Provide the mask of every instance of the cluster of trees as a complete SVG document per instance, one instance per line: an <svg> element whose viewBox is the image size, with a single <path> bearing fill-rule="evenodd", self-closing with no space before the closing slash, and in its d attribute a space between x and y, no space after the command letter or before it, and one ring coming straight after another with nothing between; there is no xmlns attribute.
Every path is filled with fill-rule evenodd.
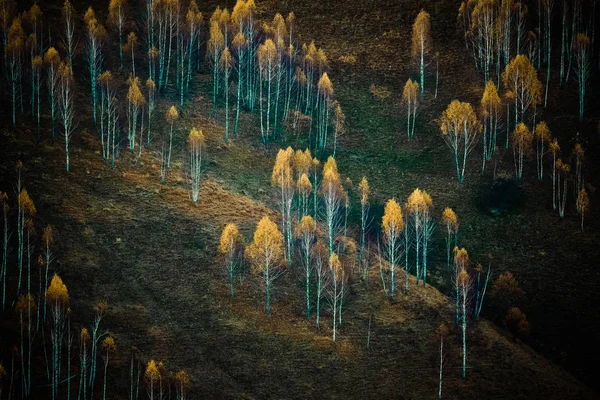
<svg viewBox="0 0 600 400"><path fill-rule="evenodd" d="M111 389L107 382L109 363L118 351L115 339L102 323L109 310L108 303L99 300L95 305L93 322L89 325L74 322L68 288L56 271L49 277L54 268L56 242L54 229L49 224L37 234L36 208L23 183L23 164L19 161L16 166L17 179L15 185L18 196L9 196L8 192L0 192L0 206L2 210L2 244L0 278L2 312L7 316L11 315L20 332L15 343L4 343L5 348L14 348L0 359L0 394L6 393L7 398L34 398L47 389L52 399L65 398L93 399L101 395L104 400ZM175 374L167 371L163 363L155 366L157 374L148 373L155 361L149 361L145 376L151 399L155 395L154 382L159 381L159 398L163 398L163 389L174 390L177 399L185 400L190 377L182 370ZM136 348L132 348L131 354L129 399L138 399L143 365ZM10 233L16 231L16 244Z"/></svg>
<svg viewBox="0 0 600 400"><path fill-rule="evenodd" d="M485 82L492 80L492 73L495 68L496 83L499 88L501 79L501 71L506 70L514 58L520 56L527 57L531 62L531 67L536 71L543 71L545 75L545 91L540 83L536 89L539 99L537 103L546 106L551 74L552 48L552 27L556 28L552 18L557 14L560 19L560 34L561 40L559 81L561 86L568 81L571 74L576 78L579 95L579 116L582 120L585 108L585 99L590 73L595 33L595 0L589 3L567 0L538 0L535 4L536 13L529 9L526 2L514 0L477 0L462 2L458 14L458 19L461 23L467 48L474 58L476 67L482 74ZM511 95L518 96L516 91Z"/></svg>

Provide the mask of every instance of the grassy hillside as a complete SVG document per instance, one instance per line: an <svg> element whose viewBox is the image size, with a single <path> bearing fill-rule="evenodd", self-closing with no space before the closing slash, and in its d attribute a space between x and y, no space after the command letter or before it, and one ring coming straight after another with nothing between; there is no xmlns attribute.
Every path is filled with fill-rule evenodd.
<svg viewBox="0 0 600 400"><path fill-rule="evenodd" d="M185 368L192 377L192 398L431 398L437 393L438 343L433 332L442 320L453 326L453 304L443 293L448 287L443 236L436 232L432 257L433 286L414 288L409 296L390 302L379 287L378 272L373 270L368 290L356 279L352 283L339 342L331 344L328 314L319 330L303 317L302 287L296 270L277 281L272 318L263 316L263 298L252 276L241 281L236 301L229 301L224 271L214 249L224 223L236 223L248 239L257 221L266 213L278 219L275 194L270 185L270 172L278 146L306 147L306 138L290 134L267 147L262 146L256 116L243 114L240 138L224 145L223 109L210 121L210 73L195 76L193 93L177 124L175 167L166 184L160 184L158 160L146 150L140 159L130 157L124 149L114 171L102 162L97 137L90 116L88 89L81 78L78 109L84 111L73 145L72 174L63 173L63 147L34 143L34 132L26 121L15 130L3 124L0 174L1 190L12 191L15 163L19 158L25 163L24 180L39 211L40 227L50 222L58 233L57 269L69 288L75 321L91 322L93 302L105 298L111 306L105 325L116 336L119 354L108 380L119 384L118 393L126 397L128 349L135 344L144 359L164 359L170 371ZM461 225L461 241L476 262L494 255L493 272L513 271L528 297L522 306L532 323L531 346L554 360L554 364L484 319L469 328L469 372L465 382L460 377L460 334L454 327L449 338L444 391L448 398L592 398L596 395L562 369L558 363L593 386L594 362L600 351L594 340L600 311L588 304L600 284L595 262L599 254L597 212L590 215L582 235L571 198L566 220L561 221L551 207L551 181L537 182L532 161L528 163L522 184L523 202L510 212L494 218L481 205L480 196L490 188L491 176L480 176L480 150L473 153L464 185L457 185L450 153L439 134L436 119L454 97L477 104L484 85L455 30L456 2L371 1L353 5L336 1L259 2L262 17L270 19L275 12L295 11L301 40L315 40L328 54L335 93L347 116L348 132L340 139L338 159L339 172L357 182L366 174L374 191L372 209L378 219L385 200L394 196L403 201L416 186L431 193L438 215L447 206L456 209ZM428 76L426 100L417 121L416 139L409 142L404 131L405 121L399 107L401 87L417 71L409 59L411 23L422 6L431 13L434 45L441 55L440 94L434 101L432 76ZM572 81L564 88L552 87L548 107L540 116L567 149L575 132L581 132L592 155L597 145L598 104L590 104L589 119L579 125L576 116L576 92ZM198 205L192 205L185 184L183 151L186 134L193 125L207 134L208 163ZM157 105L155 132L165 131L162 115L172 101L166 95ZM597 164L591 156L585 168L589 186L597 186ZM391 90L391 98L381 101L369 92L371 83ZM497 169L512 172L512 155L507 151ZM346 66L337 60L342 55L356 55L358 63ZM4 102L1 121L10 121L8 102ZM371 347L365 348L370 316L372 323ZM214 4L207 3L201 6L208 13ZM59 9L50 7L49 16Z"/></svg>

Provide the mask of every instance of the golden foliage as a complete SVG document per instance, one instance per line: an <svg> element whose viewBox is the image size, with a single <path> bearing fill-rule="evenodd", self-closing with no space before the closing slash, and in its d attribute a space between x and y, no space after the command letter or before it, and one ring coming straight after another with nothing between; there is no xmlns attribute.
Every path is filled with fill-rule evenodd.
<svg viewBox="0 0 600 400"><path fill-rule="evenodd" d="M189 385L190 381L189 375L187 374L185 370L181 370L175 374L175 379L179 385L183 387L187 387Z"/></svg>
<svg viewBox="0 0 600 400"><path fill-rule="evenodd" d="M144 375L147 380L153 382L158 380L161 376L159 369L155 361L154 360L150 360L147 365L146 370Z"/></svg>
<svg viewBox="0 0 600 400"><path fill-rule="evenodd" d="M463 270L467 268L470 262L468 253L466 249L465 248L461 248L455 247L454 250L454 260L457 267L457 270Z"/></svg>
<svg viewBox="0 0 600 400"><path fill-rule="evenodd" d="M250 11L247 3L243 0L237 0L235 5L231 14L231 18L232 22L241 25L244 20L248 17Z"/></svg>
<svg viewBox="0 0 600 400"><path fill-rule="evenodd" d="M326 72L324 72L321 76L318 82L318 88L320 92L324 97L329 98L334 95L333 94L333 86Z"/></svg>
<svg viewBox="0 0 600 400"><path fill-rule="evenodd" d="M248 44L246 39L243 33L242 32L238 32L235 36L232 42L232 45L234 49L239 49L246 46Z"/></svg>
<svg viewBox="0 0 600 400"><path fill-rule="evenodd" d="M443 210L442 217L443 224L447 227L448 231L456 233L458 230L459 225L456 213L450 208L449 209L448 207Z"/></svg>
<svg viewBox="0 0 600 400"><path fill-rule="evenodd" d="M31 295L20 295L18 298L16 305L16 311L21 314L22 314L28 311L30 312L36 308L35 300L33 296Z"/></svg>
<svg viewBox="0 0 600 400"><path fill-rule="evenodd" d="M479 132L481 129L481 124L470 103L462 102L454 99L443 113L440 122L441 131L444 137L450 136L451 137L457 136L462 137L465 128L471 132Z"/></svg>
<svg viewBox="0 0 600 400"><path fill-rule="evenodd" d="M35 56L32 61L32 67L36 69L38 69L42 67L43 63L42 57L38 55L39 56Z"/></svg>
<svg viewBox="0 0 600 400"><path fill-rule="evenodd" d="M69 301L69 297L67 288L60 277L56 274L53 275L49 288L47 289L46 296L47 301L51 303L60 303L64 305L67 305Z"/></svg>
<svg viewBox="0 0 600 400"><path fill-rule="evenodd" d="M146 82L146 86L149 90L150 91L154 91L156 90L156 86L154 82L151 78L148 78Z"/></svg>
<svg viewBox="0 0 600 400"><path fill-rule="evenodd" d="M310 194L312 191L312 185L306 173L303 173L299 179L298 180L296 185L299 192L305 195Z"/></svg>
<svg viewBox="0 0 600 400"><path fill-rule="evenodd" d="M344 64L353 65L357 63L357 59L356 56L352 55L343 55L338 58L339 61Z"/></svg>
<svg viewBox="0 0 600 400"><path fill-rule="evenodd" d="M280 149L277 155L275 163L273 169L271 178L271 182L273 186L278 186L282 188L289 188L293 187L294 182L293 175L293 169L292 169L294 158L294 150L289 146L286 150Z"/></svg>
<svg viewBox="0 0 600 400"><path fill-rule="evenodd" d="M227 71L231 69L233 61L232 58L231 54L228 47L224 47L226 48L222 51L219 63L220 68Z"/></svg>
<svg viewBox="0 0 600 400"><path fill-rule="evenodd" d="M343 279L343 271L342 264L339 259L338 255L334 252L333 252L330 257L329 262L330 270L332 270L333 274L335 280L339 282Z"/></svg>
<svg viewBox="0 0 600 400"><path fill-rule="evenodd" d="M276 225L268 216L264 216L258 223L253 237L253 241L246 249L246 255L254 264L255 271L262 271L266 266L267 261L271 267L278 265L283 255L283 236Z"/></svg>
<svg viewBox="0 0 600 400"><path fill-rule="evenodd" d="M88 29L94 24L96 24L97 20L95 14L92 7L90 5L89 7L84 15L84 22L88 28Z"/></svg>
<svg viewBox="0 0 600 400"><path fill-rule="evenodd" d="M515 129L512 136L512 145L514 150L519 151L523 151L524 153L528 153L532 150L533 136L528 127L523 123L519 123Z"/></svg>
<svg viewBox="0 0 600 400"><path fill-rule="evenodd" d="M110 0L108 10L109 11L108 16L108 22L112 24L117 26L123 23L124 15L124 7L126 4L126 0Z"/></svg>
<svg viewBox="0 0 600 400"><path fill-rule="evenodd" d="M543 87L537 76L537 71L528 58L524 55L519 54L509 62L501 76L504 85L510 89L510 98L514 99L515 93L511 91L515 89L522 91L527 92L531 98L531 102L534 106L541 103Z"/></svg>
<svg viewBox="0 0 600 400"><path fill-rule="evenodd" d="M576 207L579 213L582 214L587 214L590 208L590 201L589 196L586 190L587 189L582 189L578 194L576 202Z"/></svg>
<svg viewBox="0 0 600 400"><path fill-rule="evenodd" d="M128 91L127 100L132 104L136 106L141 106L146 102L144 97L140 89L140 81L138 76L134 78L129 80L129 87Z"/></svg>
<svg viewBox="0 0 600 400"><path fill-rule="evenodd" d="M401 208L395 199L389 199L385 205L384 214L382 218L382 226L384 234L387 240L392 240L398 238L404 228L404 222Z"/></svg>
<svg viewBox="0 0 600 400"><path fill-rule="evenodd" d="M511 300L515 300L524 295L524 293L520 287L514 275L510 272L501 273L494 283L491 288L491 295L494 297L502 297Z"/></svg>
<svg viewBox="0 0 600 400"><path fill-rule="evenodd" d="M113 352L116 351L116 344L114 340L111 336L107 336L103 341L101 345L101 351L105 353Z"/></svg>
<svg viewBox="0 0 600 400"><path fill-rule="evenodd" d="M54 244L54 242L53 229L51 225L47 225L44 229L42 236L42 241L45 246L48 246Z"/></svg>
<svg viewBox="0 0 600 400"><path fill-rule="evenodd" d="M42 14L42 12L40 8L37 4L38 3L34 3L30 9L27 15L29 20L30 21L34 24L38 23L37 22L40 18Z"/></svg>
<svg viewBox="0 0 600 400"><path fill-rule="evenodd" d="M297 238L301 238L305 235L314 235L316 228L316 224L313 218L309 215L305 215L298 224L295 228L294 236Z"/></svg>
<svg viewBox="0 0 600 400"><path fill-rule="evenodd" d="M202 130L197 130L197 129L193 127L190 132L188 136L188 146L190 150L197 149L201 146L203 145L205 138L203 134Z"/></svg>
<svg viewBox="0 0 600 400"><path fill-rule="evenodd" d="M134 32L130 32L127 37L127 41L125 45L124 46L124 51L134 51L137 46L138 43L136 34Z"/></svg>
<svg viewBox="0 0 600 400"><path fill-rule="evenodd" d="M111 80L112 82L112 75L110 71L108 70L100 74L98 78L98 82L102 84L108 84Z"/></svg>
<svg viewBox="0 0 600 400"><path fill-rule="evenodd" d="M504 319L504 323L511 332L516 336L527 336L530 330L528 321L525 314L520 309L516 307L512 307L508 312Z"/></svg>
<svg viewBox="0 0 600 400"><path fill-rule="evenodd" d="M537 124L535 130L535 137L539 140L546 143L550 143L552 139L551 133L546 123L542 121Z"/></svg>
<svg viewBox="0 0 600 400"><path fill-rule="evenodd" d="M100 316L103 316L108 308L108 303L105 301L99 301L94 305L93 309L96 314Z"/></svg>
<svg viewBox="0 0 600 400"><path fill-rule="evenodd" d="M28 214L33 215L36 213L36 209L34 204L29 195L26 189L22 189L18 199L20 205L23 211L23 212Z"/></svg>
<svg viewBox="0 0 600 400"><path fill-rule="evenodd" d="M166 114L166 121L172 124L179 116L179 114L177 110L173 104L169 109Z"/></svg>
<svg viewBox="0 0 600 400"><path fill-rule="evenodd" d="M359 184L358 189L360 196L361 200L361 204L365 205L366 204L367 204L369 200L370 188L367 178L363 176L362 180Z"/></svg>
<svg viewBox="0 0 600 400"><path fill-rule="evenodd" d="M590 45L590 40L589 38L586 34L582 33L578 33L575 40L573 44L573 50L578 51L586 51L589 49Z"/></svg>
<svg viewBox="0 0 600 400"><path fill-rule="evenodd" d="M411 53L413 57L420 53L423 48L424 53L428 53L430 49L431 45L430 26L430 14L423 10L421 10L417 16L413 24L412 33L412 40Z"/></svg>
<svg viewBox="0 0 600 400"><path fill-rule="evenodd" d="M409 214L421 213L429 211L432 206L432 199L428 193L417 188L412 192L407 201L406 206Z"/></svg>
<svg viewBox="0 0 600 400"><path fill-rule="evenodd" d="M577 162L581 162L581 160L583 160L585 156L585 152L581 144L579 143L577 143L574 147L573 152L573 156L576 158Z"/></svg>
<svg viewBox="0 0 600 400"><path fill-rule="evenodd" d="M264 67L268 65L272 65L276 62L277 56L277 50L274 42L270 39L266 39L263 44L259 45L258 52L258 57L260 65Z"/></svg>
<svg viewBox="0 0 600 400"><path fill-rule="evenodd" d="M550 142L549 146L550 150L556 155L560 150L560 147L558 142L556 138L555 138Z"/></svg>
<svg viewBox="0 0 600 400"><path fill-rule="evenodd" d="M456 280L457 285L464 288L469 286L471 282L470 277L466 269L462 269L458 274Z"/></svg>
<svg viewBox="0 0 600 400"><path fill-rule="evenodd" d="M498 110L501 105L501 100L496 86L492 80L487 82L481 101L481 105L483 112L486 117L493 111Z"/></svg>
<svg viewBox="0 0 600 400"><path fill-rule="evenodd" d="M8 43L6 48L6 52L14 56L17 56L23 48L25 39L25 34L21 24L21 20L19 17L15 17L12 23L8 33Z"/></svg>
<svg viewBox="0 0 600 400"><path fill-rule="evenodd" d="M222 31L218 23L213 21L214 13L212 18L211 16L211 21L209 31L209 35L208 47L213 55L218 54L225 45L225 39Z"/></svg>
<svg viewBox="0 0 600 400"><path fill-rule="evenodd" d="M409 78L406 83L403 89L403 98L402 96L403 101L409 104L418 102L418 95L420 87L419 83Z"/></svg>
<svg viewBox="0 0 600 400"><path fill-rule="evenodd" d="M243 238L235 224L227 224L223 230L220 239L218 250L221 254L227 254L232 248L239 244L243 242Z"/></svg>
<svg viewBox="0 0 600 400"><path fill-rule="evenodd" d="M310 151L307 147L304 152L298 149L295 153L293 163L294 168L298 176L304 174L308 174L312 163L312 156Z"/></svg>
<svg viewBox="0 0 600 400"><path fill-rule="evenodd" d="M87 342L90 338L89 332L87 328L82 328L80 334L80 341L83 342Z"/></svg>
<svg viewBox="0 0 600 400"><path fill-rule="evenodd" d="M566 174L570 172L570 168L569 165L563 162L562 159L558 159L555 164L555 166L558 171L563 173Z"/></svg>
<svg viewBox="0 0 600 400"><path fill-rule="evenodd" d="M371 94L376 98L380 100L384 100L390 98L391 96L391 92L384 87L371 84L369 89Z"/></svg>

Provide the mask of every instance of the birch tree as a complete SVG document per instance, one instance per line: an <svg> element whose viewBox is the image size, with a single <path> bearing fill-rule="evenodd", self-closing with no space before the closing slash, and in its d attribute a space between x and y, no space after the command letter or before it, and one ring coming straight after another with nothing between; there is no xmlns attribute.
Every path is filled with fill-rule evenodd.
<svg viewBox="0 0 600 400"><path fill-rule="evenodd" d="M591 60L592 50L589 37L583 33L578 33L573 45L573 51L575 55L576 65L577 68L575 73L577 78L579 98L579 120L583 122L583 115L584 115L586 91L592 63Z"/></svg>
<svg viewBox="0 0 600 400"><path fill-rule="evenodd" d="M313 247L311 256L314 267L314 271L316 283L315 291L316 303L315 311L316 317L316 325L318 329L320 326L320 322L321 300L326 289L329 285L330 274L329 269L329 261L328 250L325 244L322 241L318 240Z"/></svg>
<svg viewBox="0 0 600 400"><path fill-rule="evenodd" d="M576 207L578 212L581 216L581 229L583 233L584 227L584 219L585 215L589 212L590 206L590 200L586 189L581 189L577 197L576 203Z"/></svg>
<svg viewBox="0 0 600 400"><path fill-rule="evenodd" d="M103 392L103 400L106 400L107 384L107 373L110 355L116 351L116 345L114 340L111 336L107 336L102 342L100 349L101 355L103 359L104 363L104 369Z"/></svg>
<svg viewBox="0 0 600 400"><path fill-rule="evenodd" d="M346 194L341 183L340 175L337 169L337 165L333 157L329 157L323 168L323 175L320 192L325 206L325 217L328 233L329 250L330 256L333 252L334 238L339 228L340 220L340 210Z"/></svg>
<svg viewBox="0 0 600 400"><path fill-rule="evenodd" d="M62 14L64 22L64 35L63 42L67 50L67 54L69 59L69 63L73 66L73 58L75 46L74 39L74 10L72 5L69 0L65 0L62 10Z"/></svg>
<svg viewBox="0 0 600 400"><path fill-rule="evenodd" d="M418 57L419 67L421 100L423 100L424 90L425 68L425 57L431 52L432 42L430 30L430 15L426 11L421 10L415 19L412 30L412 40L411 53L413 57Z"/></svg>
<svg viewBox="0 0 600 400"><path fill-rule="evenodd" d="M47 69L47 74L46 83L48 90L48 98L49 102L52 128L51 138L53 144L54 143L55 131L55 125L56 115L58 107L57 90L59 79L59 73L60 56L58 52L54 47L50 47L46 52L44 56L44 63Z"/></svg>
<svg viewBox="0 0 600 400"><path fill-rule="evenodd" d="M445 232L445 236L447 255L447 270L451 269L450 268L451 256L451 251L457 244L457 238L459 225L457 216L455 212L450 208L444 208L442 215L442 221Z"/></svg>
<svg viewBox="0 0 600 400"><path fill-rule="evenodd" d="M233 300L235 295L234 288L234 278L235 274L240 268L242 260L240 259L243 252L243 238L239 232L237 226L233 224L227 224L223 230L218 249L219 253L223 255L225 260L225 268L229 282L231 297Z"/></svg>
<svg viewBox="0 0 600 400"><path fill-rule="evenodd" d="M549 149L552 153L553 157L552 166L552 185L553 191L552 193L553 209L556 210L557 204L556 183L557 179L556 169L557 156L560 150L560 147L556 138L554 138L549 145Z"/></svg>
<svg viewBox="0 0 600 400"><path fill-rule="evenodd" d="M585 152L582 145L580 143L576 143L573 150L572 155L573 160L575 165L575 175L574 179L575 187L575 194L578 195L584 187L583 172L583 165L585 158Z"/></svg>
<svg viewBox="0 0 600 400"><path fill-rule="evenodd" d="M51 369L52 375L51 382L52 400L56 399L59 391L59 385L61 381L61 372L60 368L62 356L62 346L65 329L65 323L67 318L69 302L69 296L67 288L60 277L55 274L52 279L49 287L46 292L46 298L49 305L51 318L50 325L50 332L52 347L51 363L52 365Z"/></svg>
<svg viewBox="0 0 600 400"><path fill-rule="evenodd" d="M211 19L209 40L207 45L211 63L213 68L213 103L211 111L211 118L214 118L214 114L216 105L218 89L219 71L219 61L221 57L221 54L225 47L225 39L218 23Z"/></svg>
<svg viewBox="0 0 600 400"><path fill-rule="evenodd" d="M12 111L12 121L13 127L16 127L16 115L17 101L22 99L22 82L23 64L25 41L25 34L21 24L21 18L15 17L8 32L8 43L5 49L5 63L4 67L9 87L11 99Z"/></svg>
<svg viewBox="0 0 600 400"><path fill-rule="evenodd" d="M173 134L173 130L174 122L178 119L179 115L177 110L173 104L168 110L166 114L166 121L170 124L169 139L168 153L166 165L166 169L170 171L171 161L172 148Z"/></svg>
<svg viewBox="0 0 600 400"><path fill-rule="evenodd" d="M271 181L272 185L278 187L280 192L280 211L282 216L281 231L283 235L285 246L285 258L291 267L292 229L292 206L295 192L293 171L294 151L289 146L286 150L280 149L277 156L272 172Z"/></svg>
<svg viewBox="0 0 600 400"><path fill-rule="evenodd" d="M516 177L519 181L522 178L524 161L524 156L529 155L532 151L533 135L524 123L519 123L512 135L512 146Z"/></svg>
<svg viewBox="0 0 600 400"><path fill-rule="evenodd" d="M129 82L129 87L127 96L128 104L128 137L130 152L133 154L135 150L138 117L142 108L145 105L146 101L141 91L139 78L130 77ZM140 146L142 146L142 140L140 136Z"/></svg>
<svg viewBox="0 0 600 400"><path fill-rule="evenodd" d="M313 218L309 215L304 215L295 230L295 236L300 244L299 249L304 266L305 274L304 273L305 289L306 315L306 319L310 319L310 291L312 267L311 262L311 257L313 245L316 237L316 224Z"/></svg>
<svg viewBox="0 0 600 400"><path fill-rule="evenodd" d="M541 181L543 180L544 164L544 157L550 149L545 148L544 145L549 145L552 140L551 132L545 122L541 122L536 125L535 129L536 149L537 170L538 180Z"/></svg>
<svg viewBox="0 0 600 400"><path fill-rule="evenodd" d="M125 26L126 20L126 13L125 11L127 4L126 0L110 0L108 10L108 22L116 28L118 37L119 56L120 64L120 69L124 68L123 67L123 31ZM133 75L135 76L135 72Z"/></svg>
<svg viewBox="0 0 600 400"><path fill-rule="evenodd" d="M483 119L483 132L482 136L483 142L482 173L485 173L486 162L490 160L496 147L498 127L500 122L500 115L502 104L495 84L490 80L486 85L481 101L481 107Z"/></svg>
<svg viewBox="0 0 600 400"><path fill-rule="evenodd" d="M525 113L531 106L535 107L541 103L542 90L542 86L538 78L535 68L527 57L519 54L507 65L502 75L502 80L504 85L507 89L507 97L514 102L514 110L515 114L514 123L515 127L520 122L525 122Z"/></svg>
<svg viewBox="0 0 600 400"><path fill-rule="evenodd" d="M359 271L363 264L363 259L365 244L365 238L369 223L369 214L370 202L369 204L370 187L367 179L364 175L358 187L360 197L361 209L361 243L359 261Z"/></svg>
<svg viewBox="0 0 600 400"><path fill-rule="evenodd" d="M193 203L197 203L199 194L202 162L202 148L205 142L205 138L201 130L197 130L196 128L192 128L188 136L188 146L190 161L189 165L190 169L191 190Z"/></svg>
<svg viewBox="0 0 600 400"><path fill-rule="evenodd" d="M558 159L555 164L555 167L557 171L557 176L556 180L557 190L556 194L559 213L560 218L564 218L564 214L566 203L567 193L568 179L568 175L570 171L570 167L560 159Z"/></svg>
<svg viewBox="0 0 600 400"><path fill-rule="evenodd" d="M386 202L384 213L382 220L382 228L384 236L387 260L389 264L389 268L391 277L390 297L394 297L395 293L395 271L398 257L401 257L401 245L400 236L404 228L404 221L402 211L400 205L393 199L391 199Z"/></svg>
<svg viewBox="0 0 600 400"><path fill-rule="evenodd" d="M222 52L219 62L219 68L223 71L225 102L225 142L228 142L229 138L229 83L230 73L233 63L232 56L227 46Z"/></svg>
<svg viewBox="0 0 600 400"><path fill-rule="evenodd" d="M266 313L269 317L271 313L271 293L273 282L280 276L283 271L280 267L284 252L283 245L283 236L275 224L269 217L265 216L259 222L254 233L253 241L246 249L245 253L252 263L254 273L261 276L263 282L266 295Z"/></svg>
<svg viewBox="0 0 600 400"><path fill-rule="evenodd" d="M477 136L481 130L481 124L472 107L469 103L461 102L454 99L443 113L441 118L440 125L442 136L449 148L454 152L455 164L459 183L463 183L465 175L466 162L469 154L477 144Z"/></svg>
<svg viewBox="0 0 600 400"><path fill-rule="evenodd" d="M73 74L68 60L66 60L60 64L58 73L59 77L58 93L59 111L59 118L62 124L63 132L63 136L65 140L65 154L66 160L65 164L67 173L70 172L69 143L76 126L74 107L74 89Z"/></svg>
<svg viewBox="0 0 600 400"><path fill-rule="evenodd" d="M341 262L340 261L336 253L331 253L329 260L329 266L331 277L329 287L329 298L332 310L332 339L335 344L336 340L337 328L339 318L337 313L342 311L340 303L342 300L345 293L345 282L347 278Z"/></svg>
<svg viewBox="0 0 600 400"><path fill-rule="evenodd" d="M419 105L419 102L417 94L419 90L419 84L415 81L408 79L404 87L403 91L403 95L402 102L405 106L407 111L407 135L409 139L414 138L415 123L417 110Z"/></svg>

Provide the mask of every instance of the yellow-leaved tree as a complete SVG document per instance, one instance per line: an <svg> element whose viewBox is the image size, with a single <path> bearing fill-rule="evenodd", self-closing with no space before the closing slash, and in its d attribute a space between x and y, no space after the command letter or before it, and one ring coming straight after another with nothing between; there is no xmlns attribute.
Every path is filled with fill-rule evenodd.
<svg viewBox="0 0 600 400"><path fill-rule="evenodd" d="M412 29L412 40L411 53L413 57L417 57L419 61L420 89L421 89L421 100L423 99L424 89L425 61L425 57L431 52L432 44L430 29L430 14L423 10L421 10L414 21Z"/></svg>
<svg viewBox="0 0 600 400"><path fill-rule="evenodd" d="M485 172L486 161L490 161L496 147L498 126L500 121L500 113L502 104L495 84L490 80L486 85L481 101L481 110L483 118L483 149L482 172Z"/></svg>
<svg viewBox="0 0 600 400"><path fill-rule="evenodd" d="M193 203L197 203L199 194L202 162L202 150L205 140L202 130L197 130L196 128L192 128L188 136L188 146L190 161L190 168L191 190Z"/></svg>
<svg viewBox="0 0 600 400"><path fill-rule="evenodd" d="M310 281L312 269L311 258L312 249L316 236L316 224L313 218L309 214L302 217L300 222L295 229L295 236L300 244L299 248L305 268L305 272L304 276L305 284L306 318L309 319L310 315Z"/></svg>
<svg viewBox="0 0 600 400"><path fill-rule="evenodd" d="M365 245L365 238L369 223L368 216L370 206L369 199L370 191L370 187L367 178L363 176L361 181L358 186L358 190L360 198L361 208L361 240L359 260L359 273L363 267L363 257ZM367 274L365 270L364 277L367 278L368 276Z"/></svg>
<svg viewBox="0 0 600 400"><path fill-rule="evenodd" d="M285 243L285 257L291 267L292 259L291 255L292 241L292 208L295 190L294 173L293 169L295 154L292 148L288 147L287 149L279 149L272 172L271 180L271 184L279 188L280 194L280 210L282 218L281 230L283 234Z"/></svg>
<svg viewBox="0 0 600 400"><path fill-rule="evenodd" d="M345 294L346 289L347 275L337 254L334 251L329 258L329 268L331 276L329 287L329 297L332 308L332 324L333 330L332 339L335 344L337 331L336 327L341 319L337 316L338 312L341 312L341 303Z"/></svg>
<svg viewBox="0 0 600 400"><path fill-rule="evenodd" d="M390 199L386 203L382 220L382 229L384 236L387 260L389 264L390 277L391 285L389 295L394 298L395 292L395 272L397 260L401 255L401 251L406 250L401 248L400 236L404 228L404 221L402 211L400 206L395 199ZM385 282L382 275L382 283L385 292Z"/></svg>
<svg viewBox="0 0 600 400"><path fill-rule="evenodd" d="M423 284L426 285L427 271L427 264L428 246L434 227L431 216L431 211L433 204L431 197L428 193L417 188L412 192L407 201L406 207L408 216L412 220L412 224L414 231L414 235L413 242L415 247L416 257L416 269L415 273L417 285L422 278Z"/></svg>
<svg viewBox="0 0 600 400"><path fill-rule="evenodd" d="M224 265L229 281L231 298L234 299L234 275L239 270L242 261L240 256L243 254L243 244L244 240L242 235L240 234L236 225L234 224L227 224L223 230L218 249L220 254L224 255L225 261Z"/></svg>
<svg viewBox="0 0 600 400"><path fill-rule="evenodd" d="M578 194L576 202L576 207L581 216L581 227L582 233L584 228L584 216L589 212L590 206L590 201L589 196L586 189L582 189Z"/></svg>
<svg viewBox="0 0 600 400"><path fill-rule="evenodd" d="M246 249L245 253L251 262L255 273L261 275L266 293L266 314L269 316L271 312L271 291L274 280L279 277L283 271L280 267L284 252L283 245L283 236L273 221L268 216L264 216L258 223L254 234L253 241Z"/></svg>
<svg viewBox="0 0 600 400"><path fill-rule="evenodd" d="M545 145L551 144L552 138L551 133L546 123L542 121L537 124L535 128L536 150L537 170L538 180L543 181L543 163L545 154L551 149L545 149Z"/></svg>
<svg viewBox="0 0 600 400"><path fill-rule="evenodd" d="M340 210L343 204L346 194L342 185L336 162L334 158L330 156L325 164L323 168L323 177L321 185L321 195L324 201L326 222L328 230L329 250L330 256L333 252L334 239L340 225Z"/></svg>
<svg viewBox="0 0 600 400"><path fill-rule="evenodd" d="M553 166L552 174L553 194L552 192L553 207L556 211L557 205L556 180L556 169L557 156L560 150L560 145L555 137L549 144L549 149L552 153L553 157L552 167Z"/></svg>
<svg viewBox="0 0 600 400"><path fill-rule="evenodd" d="M515 105L515 114L514 121L515 127L520 122L524 122L526 112L531 106L535 107L542 102L542 85L537 76L537 72L527 56L520 54L513 58L507 66L502 74L502 80L504 85L507 89L507 97L513 101ZM507 125L509 119L507 114Z"/></svg>
<svg viewBox="0 0 600 400"><path fill-rule="evenodd" d="M447 253L447 269L449 272L451 257L451 249L457 245L457 237L459 225L457 215L452 209L447 207L443 210L442 217L443 226L445 229L445 234Z"/></svg>
<svg viewBox="0 0 600 400"><path fill-rule="evenodd" d="M442 135L449 148L453 151L455 160L458 182L462 183L464 180L467 157L476 145L478 135L481 130L481 124L475 112L469 103L453 100L443 113L440 122L440 127Z"/></svg>
<svg viewBox="0 0 600 400"><path fill-rule="evenodd" d="M172 147L173 135L173 130L174 122L179 118L179 114L177 110L173 104L168 110L165 117L170 126L168 151L166 155L166 160L163 160L164 168L161 167L161 171L164 169L165 173L170 170L171 162ZM164 142L163 144L163 159L165 158Z"/></svg>
<svg viewBox="0 0 600 400"><path fill-rule="evenodd" d="M524 156L529 155L532 151L533 135L524 123L519 123L516 127L512 137L512 147L514 159L516 177L519 181L522 177Z"/></svg>
<svg viewBox="0 0 600 400"><path fill-rule="evenodd" d="M46 292L46 299L49 306L51 318L50 323L50 332L52 347L52 354L51 359L52 367L51 390L52 388L53 398L57 397L59 389L59 384L62 380L61 375L60 361L62 358L62 346L65 330L65 324L69 308L69 296L67 288L60 277L55 274L52 279L49 287Z"/></svg>
<svg viewBox="0 0 600 400"><path fill-rule="evenodd" d="M155 392L155 387L156 382L161 380L161 374L159 368L154 360L150 360L147 365L146 370L144 376L146 381L148 385L148 392L150 400L154 400Z"/></svg>
<svg viewBox="0 0 600 400"><path fill-rule="evenodd" d="M409 139L414 137L415 125L416 114L419 104L418 93L419 89L419 85L416 81L412 81L412 79L408 79L404 87L403 91L402 104L406 107L407 111L407 135Z"/></svg>

